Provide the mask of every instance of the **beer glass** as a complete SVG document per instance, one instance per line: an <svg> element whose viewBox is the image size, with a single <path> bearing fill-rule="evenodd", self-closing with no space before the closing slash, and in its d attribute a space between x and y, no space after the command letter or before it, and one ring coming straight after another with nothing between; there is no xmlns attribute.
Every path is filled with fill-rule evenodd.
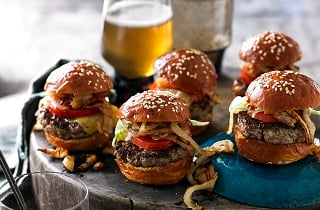
<svg viewBox="0 0 320 210"><path fill-rule="evenodd" d="M127 98L123 92L132 92L127 95L132 95L136 92L143 90L143 86L152 81L153 72L153 61L159 56L171 50L173 43L172 20L172 15L171 0L105 0L104 3L103 13L104 23L102 39L102 56L108 63L114 67L115 71L115 87L122 96L119 96Z"/></svg>

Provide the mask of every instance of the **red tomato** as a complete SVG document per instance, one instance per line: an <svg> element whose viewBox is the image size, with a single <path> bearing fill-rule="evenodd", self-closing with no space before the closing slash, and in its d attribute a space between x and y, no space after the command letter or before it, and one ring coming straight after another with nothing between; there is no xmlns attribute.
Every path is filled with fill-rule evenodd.
<svg viewBox="0 0 320 210"><path fill-rule="evenodd" d="M255 78L254 78L245 71L245 69L241 69L240 72L240 76L243 82L248 85L252 82Z"/></svg>
<svg viewBox="0 0 320 210"><path fill-rule="evenodd" d="M82 117L91 115L96 113L100 110L97 108L91 108L73 109L59 109L54 105L51 103L49 103L48 106L49 110L54 114L60 116L70 118Z"/></svg>
<svg viewBox="0 0 320 210"><path fill-rule="evenodd" d="M204 99L205 95L201 93L197 93L199 94L193 94L193 101L199 102L200 101Z"/></svg>
<svg viewBox="0 0 320 210"><path fill-rule="evenodd" d="M153 82L149 87L149 89L153 90L162 89L170 88L171 86L169 82L165 79L161 78L159 78Z"/></svg>
<svg viewBox="0 0 320 210"><path fill-rule="evenodd" d="M136 136L138 137L133 137L131 140L134 144L147 150L163 150L169 148L175 144L176 143L170 140L166 139L153 140L151 136Z"/></svg>
<svg viewBox="0 0 320 210"><path fill-rule="evenodd" d="M153 82L149 87L150 90L157 90L158 88L157 83L155 82Z"/></svg>
<svg viewBox="0 0 320 210"><path fill-rule="evenodd" d="M264 122L269 122L274 123L279 122L273 115L269 114L265 114L262 112L253 112L253 114L249 115L253 118Z"/></svg>

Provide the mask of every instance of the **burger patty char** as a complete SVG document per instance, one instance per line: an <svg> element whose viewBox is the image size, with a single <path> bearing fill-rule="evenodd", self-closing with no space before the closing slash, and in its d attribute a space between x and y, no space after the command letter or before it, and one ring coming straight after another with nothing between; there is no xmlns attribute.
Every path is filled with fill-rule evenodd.
<svg viewBox="0 0 320 210"><path fill-rule="evenodd" d="M175 162L185 157L190 154L184 149L178 145L174 145L174 146L164 150L150 151L152 150L146 150L137 146L130 141L118 141L115 148L115 154L116 158L135 166L146 167L164 166L172 162Z"/></svg>
<svg viewBox="0 0 320 210"><path fill-rule="evenodd" d="M39 111L38 119L39 119L42 126L44 127L45 131L53 135L66 140L86 138L91 136L94 134L87 134L83 129L80 124L75 121L71 121L66 118L52 114L48 109L42 108Z"/></svg>
<svg viewBox="0 0 320 210"><path fill-rule="evenodd" d="M305 131L303 127L298 123L296 123L295 127L291 127L286 125L282 123L269 123L260 121L252 118L245 112L239 112L237 119L237 123L243 136L248 139L256 139L275 144L289 144L303 142L307 142L307 136Z"/></svg>

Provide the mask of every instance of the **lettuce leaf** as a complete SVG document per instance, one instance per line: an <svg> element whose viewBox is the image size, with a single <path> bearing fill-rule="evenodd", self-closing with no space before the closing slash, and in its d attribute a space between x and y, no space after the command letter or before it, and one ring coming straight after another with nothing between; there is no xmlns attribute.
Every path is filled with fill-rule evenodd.
<svg viewBox="0 0 320 210"><path fill-rule="evenodd" d="M236 114L242 111L247 111L249 107L249 103L247 102L247 98L245 97L244 97L239 96L235 97L229 106L229 112L232 113L236 113Z"/></svg>
<svg viewBox="0 0 320 210"><path fill-rule="evenodd" d="M310 113L315 115L319 115L320 117L320 111L310 108Z"/></svg>
<svg viewBox="0 0 320 210"><path fill-rule="evenodd" d="M112 146L115 147L117 141L125 140L126 139L128 135L128 131L123 122L119 119L117 122L115 129L114 137L112 142Z"/></svg>
<svg viewBox="0 0 320 210"><path fill-rule="evenodd" d="M203 122L195 120L190 119L189 121L191 122L192 126L205 126L209 124L209 122Z"/></svg>

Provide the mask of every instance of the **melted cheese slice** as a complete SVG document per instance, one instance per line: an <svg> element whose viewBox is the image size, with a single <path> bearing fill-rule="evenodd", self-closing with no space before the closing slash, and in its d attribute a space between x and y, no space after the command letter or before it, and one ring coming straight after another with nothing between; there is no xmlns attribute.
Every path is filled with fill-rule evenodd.
<svg viewBox="0 0 320 210"><path fill-rule="evenodd" d="M84 117L78 117L73 120L80 124L84 131L88 134L92 134L97 131L97 123L101 117L101 114L97 114L93 115Z"/></svg>

